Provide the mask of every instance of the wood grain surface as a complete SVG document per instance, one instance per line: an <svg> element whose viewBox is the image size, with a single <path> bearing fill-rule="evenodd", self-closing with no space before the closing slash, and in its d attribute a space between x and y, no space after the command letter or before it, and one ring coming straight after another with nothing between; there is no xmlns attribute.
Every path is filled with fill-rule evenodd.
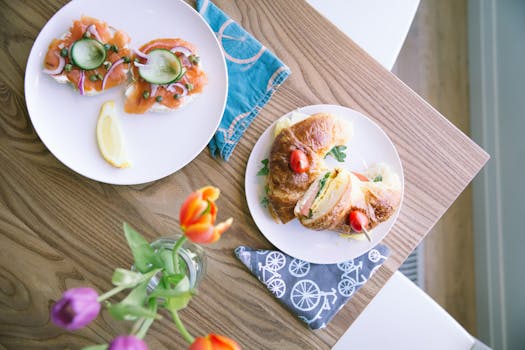
<svg viewBox="0 0 525 350"><path fill-rule="evenodd" d="M66 2L62 0L0 1L1 44L0 87L0 336L0 347L7 349L75 349L89 344L106 342L116 335L126 332L127 326L113 321L106 313L87 328L73 333L65 332L52 325L49 319L49 308L65 289L82 285L91 285L101 290L108 289L113 267L128 267L132 263L121 232L121 221L127 221L151 239L169 234L177 230L177 211L183 199L191 190L207 184L218 185L222 190L219 218L235 217L234 227L216 244L206 247L208 258L208 273L200 288L201 293L182 314L191 333L199 335L214 331L235 338L247 349L329 349L364 308L406 257L447 209L488 159L488 155L393 75L384 69L325 19L303 1L241 0L237 1L221 0L216 3L251 32L291 67L293 73L260 114L241 140L229 162L215 160L205 151L181 171L162 180L145 185L121 187L97 183L76 174L61 164L42 144L31 124L25 106L23 91L24 67L32 44L42 26ZM388 134L398 149L405 171L405 197L399 218L384 242L394 251L387 262L338 314L325 330L309 331L279 304L233 256L232 249L241 244L259 248L271 248L250 217L244 195L244 171L249 154L258 136L279 116L298 107L318 103L334 103L357 109L375 120ZM146 338L152 349L186 348L183 342L166 319L154 325Z"/></svg>
<svg viewBox="0 0 525 350"><path fill-rule="evenodd" d="M403 81L443 114L462 131L468 133L470 129L469 92L468 79L467 0L422 0L411 28L393 71ZM456 319L471 334L476 335L476 305L474 273L474 251L471 186L468 186L446 213L437 223L425 239L425 291Z"/></svg>

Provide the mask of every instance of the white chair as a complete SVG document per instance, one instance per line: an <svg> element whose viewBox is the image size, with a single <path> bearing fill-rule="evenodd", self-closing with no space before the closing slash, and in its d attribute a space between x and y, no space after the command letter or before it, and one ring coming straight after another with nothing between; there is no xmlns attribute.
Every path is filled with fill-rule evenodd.
<svg viewBox="0 0 525 350"><path fill-rule="evenodd" d="M382 350L386 349L415 350L454 350L489 349L473 337L439 305L418 287L400 272L396 272L388 282L339 340L332 350L349 350L353 349Z"/></svg>

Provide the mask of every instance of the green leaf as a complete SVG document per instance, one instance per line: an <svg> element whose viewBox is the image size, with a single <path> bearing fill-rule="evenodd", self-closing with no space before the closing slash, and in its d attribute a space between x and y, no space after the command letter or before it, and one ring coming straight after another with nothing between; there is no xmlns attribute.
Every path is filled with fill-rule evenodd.
<svg viewBox="0 0 525 350"><path fill-rule="evenodd" d="M181 293L167 298L166 307L169 310L173 312L174 311L178 311L185 308L188 304L191 299L193 294L192 291L188 291L184 292L179 292Z"/></svg>
<svg viewBox="0 0 525 350"><path fill-rule="evenodd" d="M147 289L148 281L142 283L136 287L129 293L127 297L122 300L119 304L136 305L142 305L146 302L147 298Z"/></svg>
<svg viewBox="0 0 525 350"><path fill-rule="evenodd" d="M345 152L347 148L346 146L342 145L338 146L334 146L325 156L325 158L330 155L334 157L337 161L342 162L344 162L346 157L347 156Z"/></svg>
<svg viewBox="0 0 525 350"><path fill-rule="evenodd" d="M264 159L260 162L263 164L263 168L262 168L258 171L257 176L264 176L268 175L269 171L269 167L268 166L269 161L268 159Z"/></svg>
<svg viewBox="0 0 525 350"><path fill-rule="evenodd" d="M159 268L154 270L148 271L150 272L144 274L120 268L116 268L113 275L112 279L112 283L116 286L124 286L127 288L133 288L141 283L149 281L153 276L162 270Z"/></svg>
<svg viewBox="0 0 525 350"><path fill-rule="evenodd" d="M383 180L382 175L377 175L373 180L373 182L382 182Z"/></svg>
<svg viewBox="0 0 525 350"><path fill-rule="evenodd" d="M135 263L136 268L141 272L146 272L150 271L152 267L160 267L157 259L153 249L144 237L141 235L130 226L126 223L123 224L124 233L131 251L133 255Z"/></svg>
<svg viewBox="0 0 525 350"><path fill-rule="evenodd" d="M331 174L331 172L327 172L320 181L319 184L319 189L315 197L316 198L317 198L326 184L327 181Z"/></svg>
<svg viewBox="0 0 525 350"><path fill-rule="evenodd" d="M178 274L166 275L165 278L166 282L174 286L176 286L182 281L183 281L186 276L184 273L180 273Z"/></svg>
<svg viewBox="0 0 525 350"><path fill-rule="evenodd" d="M163 248L162 247L160 251L159 249L158 255L163 263L164 271L169 274L174 274L175 271L174 266L173 258L171 250L167 250Z"/></svg>
<svg viewBox="0 0 525 350"><path fill-rule="evenodd" d="M142 306L135 305L129 304L118 303L108 307L109 312L115 319L120 320L134 321L141 317L159 319L162 317L155 312L149 309Z"/></svg>
<svg viewBox="0 0 525 350"><path fill-rule="evenodd" d="M143 274L120 268L116 268L113 274L112 279L112 284L116 286L125 286L130 288L135 286L143 281Z"/></svg>
<svg viewBox="0 0 525 350"><path fill-rule="evenodd" d="M260 203L263 207L267 208L270 203L268 197L266 197L266 196L262 198L260 202Z"/></svg>
<svg viewBox="0 0 525 350"><path fill-rule="evenodd" d="M93 345L81 348L83 349L81 350L106 350L108 349L108 345L106 344L102 344L100 345Z"/></svg>
<svg viewBox="0 0 525 350"><path fill-rule="evenodd" d="M182 291L178 291L175 289L161 289L157 288L156 290L152 292L149 296L150 299L158 298L162 298L166 299L170 298L185 297L188 293L192 296L197 294L197 291L193 289L192 290Z"/></svg>

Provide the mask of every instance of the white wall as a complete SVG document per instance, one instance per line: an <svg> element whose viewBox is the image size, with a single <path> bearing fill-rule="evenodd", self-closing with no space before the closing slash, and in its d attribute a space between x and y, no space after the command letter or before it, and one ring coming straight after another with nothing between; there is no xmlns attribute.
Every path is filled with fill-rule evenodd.
<svg viewBox="0 0 525 350"><path fill-rule="evenodd" d="M474 183L474 215L478 326L478 337L495 349L525 349L525 228L525 145L525 0L469 0L469 53L472 133L475 140L493 157Z"/></svg>

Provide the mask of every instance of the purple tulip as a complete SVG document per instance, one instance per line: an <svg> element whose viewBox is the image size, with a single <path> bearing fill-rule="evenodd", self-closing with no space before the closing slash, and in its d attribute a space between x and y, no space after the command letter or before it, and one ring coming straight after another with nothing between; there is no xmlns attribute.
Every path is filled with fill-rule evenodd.
<svg viewBox="0 0 525 350"><path fill-rule="evenodd" d="M98 295L96 291L90 288L72 288L74 289L67 290L59 301L53 305L51 312L51 319L53 323L60 327L70 330L75 330L84 327L97 317L101 307L100 303L97 301Z"/></svg>
<svg viewBox="0 0 525 350"><path fill-rule="evenodd" d="M122 335L124 336L119 336L114 339L110 344L108 350L149 350L146 344L143 340L132 335Z"/></svg>

